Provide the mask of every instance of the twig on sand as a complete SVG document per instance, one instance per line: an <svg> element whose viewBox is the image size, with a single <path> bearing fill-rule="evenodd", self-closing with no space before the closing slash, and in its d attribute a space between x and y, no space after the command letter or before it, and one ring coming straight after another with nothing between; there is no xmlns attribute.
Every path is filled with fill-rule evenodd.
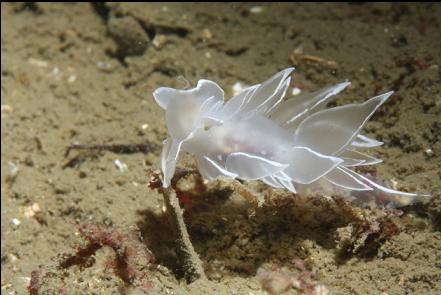
<svg viewBox="0 0 441 295"><path fill-rule="evenodd" d="M66 148L66 151L64 156L65 158L69 155L70 151L74 149L79 150L89 150L106 151L110 151L119 154L125 154L142 153L146 154L151 152L151 148L149 144L72 144Z"/></svg>
<svg viewBox="0 0 441 295"><path fill-rule="evenodd" d="M338 66L337 62L333 60L328 60L318 56L311 55L305 54L300 50L294 50L290 56L290 59L293 64L293 65L297 66L300 62L307 62L316 63L321 65L332 69L336 69Z"/></svg>
<svg viewBox="0 0 441 295"><path fill-rule="evenodd" d="M167 188L163 188L159 188L163 195L168 212L174 227L177 231L181 245L180 250L182 253L185 262L186 274L186 278L190 283L198 279L207 279L203 268L202 263L191 242L184 220L183 215L183 211L180 206L175 190L171 187Z"/></svg>

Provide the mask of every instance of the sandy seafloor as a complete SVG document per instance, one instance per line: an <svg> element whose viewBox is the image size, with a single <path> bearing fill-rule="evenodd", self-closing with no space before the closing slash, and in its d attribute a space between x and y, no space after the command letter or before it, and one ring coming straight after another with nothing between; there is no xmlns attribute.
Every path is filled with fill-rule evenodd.
<svg viewBox="0 0 441 295"><path fill-rule="evenodd" d="M324 286L332 294L441 294L441 42L441 6L436 4L103 4L1 4L1 294L26 294L32 270L44 269L37 294L143 294L146 290L152 294L266 294L255 274L260 267L281 267L296 278L300 269L292 260L301 259L312 274L312 284ZM330 198L307 199L278 207L267 203L266 208L253 208L233 191L227 202L208 203L197 210L186 210L185 217L193 243L202 260L209 280L187 284L182 276L185 266L180 264L173 237L162 216L162 196L147 187L149 169L158 169L161 145L167 134L163 112L153 100L152 91L160 86L185 87L188 80L192 86L201 78L217 81L231 96L234 83L252 84L263 81L278 71L294 65L293 86L308 91L349 79L353 84L329 106L361 101L388 90L397 91L368 123L364 133L386 143L368 153L385 161L376 167L377 178L402 190L432 193L432 199L404 208L401 216L387 217L399 229L394 234L377 237L373 251L365 251L369 232L355 236L356 222ZM78 232L78 224L103 224L124 231L137 231L156 258L155 264L141 266L146 284L125 282L113 272L109 262L113 254L109 247L100 248L84 266L57 267L63 253L72 253L84 242ZM65 148L72 143L95 144L149 143L150 154L72 151L65 159ZM385 214L379 208L354 210L363 217ZM345 257L341 257L341 249L349 240L354 244ZM118 171L114 163L117 159L128 166L125 172ZM288 289L287 294L302 294L295 286ZM266 190L260 184L251 189ZM301 198L288 195L283 198Z"/></svg>

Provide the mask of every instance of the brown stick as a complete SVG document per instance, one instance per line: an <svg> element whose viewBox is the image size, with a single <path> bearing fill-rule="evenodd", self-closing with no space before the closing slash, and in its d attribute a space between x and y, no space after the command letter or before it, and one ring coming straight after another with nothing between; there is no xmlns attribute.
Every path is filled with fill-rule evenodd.
<svg viewBox="0 0 441 295"><path fill-rule="evenodd" d="M108 151L113 152L119 154L125 154L142 153L146 154L151 152L151 147L147 144L73 144L68 146L64 155L65 159L69 154L72 149L81 150L87 150Z"/></svg>
<svg viewBox="0 0 441 295"><path fill-rule="evenodd" d="M175 227L178 231L179 238L181 243L181 251L184 256L184 260L186 264L186 277L187 281L192 282L198 279L207 279L203 268L202 263L191 242L184 220L183 216L183 212L179 204L179 201L174 190L170 187L168 188L162 188L160 189L164 197L165 202L169 213L171 217Z"/></svg>

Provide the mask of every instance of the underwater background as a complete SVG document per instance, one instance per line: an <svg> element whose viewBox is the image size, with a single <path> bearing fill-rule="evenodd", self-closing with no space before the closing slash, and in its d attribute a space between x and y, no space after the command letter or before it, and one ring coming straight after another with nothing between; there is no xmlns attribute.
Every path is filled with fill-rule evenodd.
<svg viewBox="0 0 441 295"><path fill-rule="evenodd" d="M441 294L441 8L440 4L254 3L179 4L165 3L111 3L93 4L1 3L1 287L4 294L155 294L277 294L407 294ZM175 232L164 213L162 195L148 187L150 171L158 169L162 142L167 136L164 114L153 98L152 91L161 86L185 88L201 79L215 80L230 97L238 86L257 83L290 66L296 67L291 87L306 92L347 80L353 83L327 106L333 106L362 101L390 90L396 91L367 124L363 133L386 143L370 151L371 155L385 160L371 171L364 171L390 186L404 191L429 193L433 196L420 203L390 211L377 207L361 208L334 196L292 196L285 192L272 192L259 182L245 185L257 195L265 196L265 206L257 208L220 180L197 195L192 187L197 181L191 177L184 178L179 189L189 192L181 201L191 240L202 261L208 279L187 283ZM136 152L73 150L64 155L70 144L145 144L149 149ZM82 260L69 259L77 249L90 243L100 248ZM137 259L120 261L118 256L121 249Z"/></svg>

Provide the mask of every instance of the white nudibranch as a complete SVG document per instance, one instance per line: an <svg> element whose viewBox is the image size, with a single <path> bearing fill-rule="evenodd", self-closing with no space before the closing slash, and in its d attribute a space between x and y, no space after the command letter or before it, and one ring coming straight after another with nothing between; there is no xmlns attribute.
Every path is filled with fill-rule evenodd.
<svg viewBox="0 0 441 295"><path fill-rule="evenodd" d="M297 188L324 182L351 191L379 191L383 194L389 194L409 198L405 203L412 203L418 194L403 192L383 187L369 178L354 171L353 167L378 164L381 160L355 150L357 148L368 148L383 145L379 141L359 134L364 125L379 107L391 96L392 92L379 95L359 104L351 104L325 109L326 102L347 87L351 83L345 82L324 88L312 93L301 94L289 99L283 100L290 83L293 68L286 68L261 84L248 87L227 101L224 101L224 91L215 83L208 80L199 80L195 89L182 90L163 87L156 89L153 94L156 101L166 112L166 123L170 136L165 140L161 158L161 166L163 174L163 186L168 187L175 172L176 164L181 153L188 152L195 156L199 171L204 178L211 180L219 176L244 180L260 180L275 188L285 188L295 193Z"/></svg>

